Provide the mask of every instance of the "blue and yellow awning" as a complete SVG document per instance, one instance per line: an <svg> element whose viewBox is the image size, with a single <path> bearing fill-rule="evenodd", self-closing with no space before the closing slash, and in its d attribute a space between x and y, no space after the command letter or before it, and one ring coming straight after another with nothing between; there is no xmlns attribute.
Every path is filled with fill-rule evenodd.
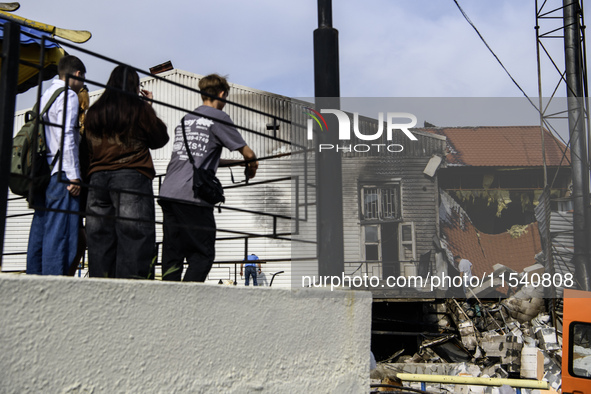
<svg viewBox="0 0 591 394"><path fill-rule="evenodd" d="M42 80L47 80L53 78L57 73L57 65L59 61L66 53L59 45L51 41L45 40L44 45L45 49L43 58L41 60L42 36L57 36L78 43L84 42L91 38L91 33L87 31L62 29L54 26L31 20L12 14L0 10L0 49L1 49L4 32L3 25L9 21L17 22L21 25L20 50L20 57L21 63L19 67L18 84L18 93L22 93L38 84L38 76L39 68L22 63L29 62L40 66L43 65ZM0 3L9 6L13 6L12 10L18 9L18 3ZM10 10L11 7L2 9Z"/></svg>
<svg viewBox="0 0 591 394"><path fill-rule="evenodd" d="M21 34L20 41L21 45L20 52L20 56L21 64L19 65L18 84L18 93L22 93L38 84L38 68L23 64L22 61L24 61L39 65L43 64L43 72L42 74L43 80L48 80L57 75L57 65L60 59L65 55L65 51L56 43L49 41L45 41L44 59L41 59L41 49L43 32L29 27L21 26ZM8 21L0 18L0 48L1 50L4 31L4 24ZM0 66L2 61L0 58Z"/></svg>

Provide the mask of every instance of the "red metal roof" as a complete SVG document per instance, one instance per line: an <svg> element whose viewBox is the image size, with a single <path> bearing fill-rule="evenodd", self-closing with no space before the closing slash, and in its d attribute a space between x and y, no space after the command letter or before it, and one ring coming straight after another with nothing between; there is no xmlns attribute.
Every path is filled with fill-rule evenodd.
<svg viewBox="0 0 591 394"><path fill-rule="evenodd" d="M426 128L422 130L441 135L447 137L447 144L448 150L446 158L449 165L464 166L520 167L543 166L542 153L542 142L540 126L509 126L507 127L470 127L448 128ZM570 166L570 154L567 150L566 158L563 158L563 152L566 148L564 144L550 133L544 129L544 141L546 153L546 162L548 166Z"/></svg>
<svg viewBox="0 0 591 394"><path fill-rule="evenodd" d="M473 265L472 274L482 278L483 274L488 275L494 271L492 267L496 264L502 264L519 273L525 268L536 263L534 256L542 250L537 221L529 224L525 232L519 238L514 238L507 232L499 234L488 234L479 232L469 220L458 221L458 212L454 212L452 223L442 223L442 233L444 238L448 243L448 248L454 255L458 255L471 261Z"/></svg>

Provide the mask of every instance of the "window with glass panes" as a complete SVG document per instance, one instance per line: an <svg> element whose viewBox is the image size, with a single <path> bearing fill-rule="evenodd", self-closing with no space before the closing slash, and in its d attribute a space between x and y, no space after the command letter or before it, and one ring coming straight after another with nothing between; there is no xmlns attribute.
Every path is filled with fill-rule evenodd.
<svg viewBox="0 0 591 394"><path fill-rule="evenodd" d="M378 225L368 225L364 226L365 248L365 260L370 261L377 261L381 260L380 255L380 248L379 250L380 242L380 233Z"/></svg>

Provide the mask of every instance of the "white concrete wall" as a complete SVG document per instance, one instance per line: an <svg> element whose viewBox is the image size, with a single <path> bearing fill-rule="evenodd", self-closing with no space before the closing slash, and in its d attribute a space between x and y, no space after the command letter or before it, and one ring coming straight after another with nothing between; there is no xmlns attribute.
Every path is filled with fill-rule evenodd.
<svg viewBox="0 0 591 394"><path fill-rule="evenodd" d="M42 392L47 393L173 393L250 393L361 393L369 391L369 367L371 308L370 292L336 291L313 289L287 290L272 288L248 288L217 285L98 279L78 280L62 277L45 277L5 274L0 277L0 393Z"/></svg>

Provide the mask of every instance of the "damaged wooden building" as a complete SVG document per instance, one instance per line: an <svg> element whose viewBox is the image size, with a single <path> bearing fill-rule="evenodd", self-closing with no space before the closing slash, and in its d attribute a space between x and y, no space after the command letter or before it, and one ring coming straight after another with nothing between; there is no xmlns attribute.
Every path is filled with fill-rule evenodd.
<svg viewBox="0 0 591 394"><path fill-rule="evenodd" d="M542 274L546 268L540 256L542 241L535 210L548 200L547 208L552 210L551 235L555 247L558 242L562 249L569 248L568 234L569 206L569 198L571 179L569 150L544 129L544 157L542 146L541 128L537 126L515 127L428 127L418 130L445 138L443 160L432 180L437 181L434 197L438 207L431 212L436 215L436 231L424 234L431 242L424 243L421 252L436 255L429 268L432 275L443 273L451 277L460 275L453 263L453 255L459 255L473 262L472 274L479 277L512 273L519 278L532 273ZM456 360L470 361L470 354L463 351L457 352L449 337L453 324L445 323L450 304L443 302L445 298L465 298L462 288L447 286L436 294L428 294L422 299L390 289L371 289L379 302L374 303L373 350L379 360L409 356L431 340L440 341L438 362ZM501 286L499 282L489 281L473 291L481 297L505 298L518 291L521 286ZM522 322L533 318L544 307L538 302L528 303L528 308L521 310L518 301L513 300L508 304L517 318ZM419 184L420 178L416 167L414 177L405 178L409 184ZM560 278L570 272L565 264ZM420 201L425 201L427 197L424 189ZM417 267L418 274L423 274L420 262ZM549 185L545 192L545 176ZM428 209L428 204L422 204L423 209ZM344 158L343 167L348 166Z"/></svg>
<svg viewBox="0 0 591 394"><path fill-rule="evenodd" d="M570 153L566 146L548 131L537 126L512 126L508 127L482 127L428 128L430 132L446 137L447 145L445 160L446 164L439 172L441 194L440 219L442 248L450 255L459 255L473 262L472 274L480 277L493 273L497 264L502 265L519 274L527 268L543 261L536 261L536 255L543 250L535 211L546 188L551 202L550 209L556 212L569 210L568 200L571 182Z"/></svg>
<svg viewBox="0 0 591 394"><path fill-rule="evenodd" d="M445 138L420 130L413 130L416 141L409 140L407 136L400 132L393 134L393 140L376 142L385 146L393 144L404 148L394 154L384 149L375 149L364 152L345 152L342 158L345 255L346 273L355 272L358 268L369 275L379 277L384 280L389 277L425 275L427 271L436 272L433 239L438 233L438 176L437 169L443 157L445 148ZM375 134L377 121L365 118L360 120L360 128L367 134Z"/></svg>

